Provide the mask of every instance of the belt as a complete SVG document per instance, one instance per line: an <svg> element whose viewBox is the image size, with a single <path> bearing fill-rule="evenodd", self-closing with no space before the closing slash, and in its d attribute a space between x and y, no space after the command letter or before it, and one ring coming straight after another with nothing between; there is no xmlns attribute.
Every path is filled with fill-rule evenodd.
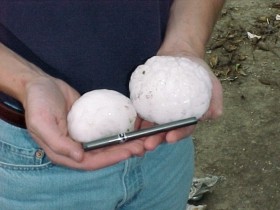
<svg viewBox="0 0 280 210"><path fill-rule="evenodd" d="M23 113L7 105L2 102L0 102L0 119L18 127L22 128L26 128L25 118Z"/></svg>

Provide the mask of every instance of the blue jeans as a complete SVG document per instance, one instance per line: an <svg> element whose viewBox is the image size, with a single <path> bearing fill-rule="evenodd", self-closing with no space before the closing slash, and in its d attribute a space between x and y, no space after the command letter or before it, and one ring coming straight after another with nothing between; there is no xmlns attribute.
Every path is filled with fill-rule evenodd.
<svg viewBox="0 0 280 210"><path fill-rule="evenodd" d="M124 210L181 210L185 209L193 175L194 159L193 143L191 138L185 139L175 144L162 144L155 151L146 153L145 157L134 157L109 167L94 171L83 171L75 170L55 165L50 162L44 153L31 138L26 130L14 126L0 120L0 209L9 210L73 210L111 210L115 209Z"/></svg>

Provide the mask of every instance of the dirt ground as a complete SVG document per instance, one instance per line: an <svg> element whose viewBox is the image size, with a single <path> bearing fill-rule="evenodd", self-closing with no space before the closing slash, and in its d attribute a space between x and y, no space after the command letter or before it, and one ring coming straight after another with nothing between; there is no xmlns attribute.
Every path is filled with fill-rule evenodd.
<svg viewBox="0 0 280 210"><path fill-rule="evenodd" d="M206 194L199 204L206 204L209 210L280 210L280 204L280 73L280 20L276 20L276 15L280 13L280 0L257 0L253 1L235 0L228 0L225 6L220 19L217 24L207 51L207 59L214 72L221 79L224 90L224 115L218 120L199 124L194 135L196 148L196 177L203 177L209 174L224 177L214 188L210 193ZM247 32L259 36L255 38L249 38Z"/></svg>

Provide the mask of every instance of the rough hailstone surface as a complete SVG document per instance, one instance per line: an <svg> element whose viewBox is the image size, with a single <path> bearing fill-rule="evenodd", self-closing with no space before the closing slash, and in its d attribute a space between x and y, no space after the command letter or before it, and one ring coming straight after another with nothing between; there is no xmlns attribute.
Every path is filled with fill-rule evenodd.
<svg viewBox="0 0 280 210"><path fill-rule="evenodd" d="M208 109L211 97L212 85L208 71L205 67L190 59L181 57L163 56L155 56L151 58L143 65L138 66L131 76L129 87L130 89L130 97L137 112L143 119L160 124L182 119L192 117L200 118Z"/></svg>
<svg viewBox="0 0 280 210"><path fill-rule="evenodd" d="M134 129L134 123L137 115L135 110L129 98L113 90L102 89L100 90L94 90L86 93L79 98L73 105L68 115L68 128L70 136L77 141L82 142L86 142L113 135L124 132L131 131Z"/></svg>

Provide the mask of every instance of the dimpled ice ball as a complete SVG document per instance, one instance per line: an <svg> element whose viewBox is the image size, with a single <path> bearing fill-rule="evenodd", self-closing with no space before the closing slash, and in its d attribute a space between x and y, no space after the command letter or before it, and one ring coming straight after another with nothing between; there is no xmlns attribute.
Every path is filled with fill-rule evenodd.
<svg viewBox="0 0 280 210"><path fill-rule="evenodd" d="M113 135L134 130L134 123L136 119L137 114L132 104L130 99L118 92L111 90L103 89L98 90L94 90L86 93L79 98L73 105L67 117L69 134L75 140L81 142L86 142Z"/></svg>
<svg viewBox="0 0 280 210"><path fill-rule="evenodd" d="M209 106L211 98L212 85L209 73L205 64L203 65L197 61L199 60L183 57L161 56L154 56L146 61L146 63L137 67L131 77L129 85L130 93L130 97L137 112L143 119L160 124L191 117L195 117L198 119L206 112Z"/></svg>

